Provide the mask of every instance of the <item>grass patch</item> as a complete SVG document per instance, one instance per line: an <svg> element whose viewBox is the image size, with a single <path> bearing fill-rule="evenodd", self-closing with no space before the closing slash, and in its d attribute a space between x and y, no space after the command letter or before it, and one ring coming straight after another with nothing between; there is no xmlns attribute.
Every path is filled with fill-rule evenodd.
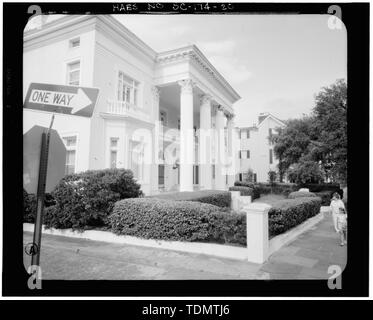
<svg viewBox="0 0 373 320"><path fill-rule="evenodd" d="M256 199L252 202L256 202L265 203L271 205L271 206L275 205L278 201L283 200L288 198L284 195L278 194L266 194L264 195L263 195L259 198Z"/></svg>

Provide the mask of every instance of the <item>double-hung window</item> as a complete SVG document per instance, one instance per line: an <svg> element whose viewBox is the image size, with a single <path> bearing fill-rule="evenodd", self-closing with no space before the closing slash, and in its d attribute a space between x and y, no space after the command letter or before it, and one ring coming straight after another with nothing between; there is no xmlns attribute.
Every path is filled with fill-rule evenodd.
<svg viewBox="0 0 373 320"><path fill-rule="evenodd" d="M66 148L66 157L65 174L70 174L75 173L76 154L77 142L77 136L67 136L62 138Z"/></svg>
<svg viewBox="0 0 373 320"><path fill-rule="evenodd" d="M80 83L80 60L78 60L67 64L67 84L70 85L74 85L78 86Z"/></svg>
<svg viewBox="0 0 373 320"><path fill-rule="evenodd" d="M271 149L269 149L269 163L272 164L273 164L273 150Z"/></svg>
<svg viewBox="0 0 373 320"><path fill-rule="evenodd" d="M117 99L120 101L126 102L132 104L136 106L138 105L138 92L139 82L138 82L126 75L121 71L119 71L118 76L118 80Z"/></svg>
<svg viewBox="0 0 373 320"><path fill-rule="evenodd" d="M118 147L118 144L119 138L110 138L110 168L115 169L113 168L117 168Z"/></svg>

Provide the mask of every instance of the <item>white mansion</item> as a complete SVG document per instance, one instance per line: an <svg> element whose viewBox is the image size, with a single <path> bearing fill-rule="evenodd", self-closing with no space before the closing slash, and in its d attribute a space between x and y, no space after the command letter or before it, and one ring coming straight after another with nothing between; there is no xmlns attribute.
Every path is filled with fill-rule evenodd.
<svg viewBox="0 0 373 320"><path fill-rule="evenodd" d="M234 113L232 105L241 98L196 46L192 45L160 53L154 51L113 17L108 15L70 15L44 24L41 28L26 30L24 34L24 55L23 59L24 75L24 97L31 83L43 83L99 88L99 97L91 118L56 112L53 126L64 140L67 150L66 173L107 168L127 168L133 171L145 194L153 194L161 191L205 189L225 189L236 180L238 151L233 120ZM49 126L52 113L24 108L24 133L34 125ZM213 129L224 134L216 134L210 139L201 139L200 129L207 130ZM232 159L229 170L222 170L226 165L219 158Z"/></svg>

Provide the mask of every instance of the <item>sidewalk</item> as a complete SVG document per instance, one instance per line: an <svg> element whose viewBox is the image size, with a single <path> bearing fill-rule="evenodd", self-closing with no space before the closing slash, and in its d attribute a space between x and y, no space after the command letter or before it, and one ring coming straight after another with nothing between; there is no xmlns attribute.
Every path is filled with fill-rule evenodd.
<svg viewBox="0 0 373 320"><path fill-rule="evenodd" d="M261 266L260 271L266 273L269 279L329 279L328 268L331 265L339 265L343 271L347 262L347 246L340 247L339 235L334 230L332 219L330 214L324 214L324 219L310 230L302 234L293 242L271 255L266 263Z"/></svg>
<svg viewBox="0 0 373 320"><path fill-rule="evenodd" d="M127 245L48 235L43 235L42 242L41 264L43 279L80 280L97 279L120 280L201 279L328 279L327 269L330 265L337 264L343 269L346 263L347 255L347 248L339 246L338 236L333 230L331 217L327 214L324 219L312 229L302 235L289 245L282 248L271 256L267 262L262 265L236 260L225 259L204 255ZM24 245L32 241L32 233L24 232ZM27 267L30 262L30 257L24 254L24 262Z"/></svg>

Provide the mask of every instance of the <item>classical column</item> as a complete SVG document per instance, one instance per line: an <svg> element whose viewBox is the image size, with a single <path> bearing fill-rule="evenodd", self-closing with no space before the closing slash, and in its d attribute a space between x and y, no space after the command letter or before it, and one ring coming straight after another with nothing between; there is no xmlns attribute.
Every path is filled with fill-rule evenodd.
<svg viewBox="0 0 373 320"><path fill-rule="evenodd" d="M151 166L151 194L158 193L159 185L158 181L159 177L158 176L159 162L158 158L159 152L160 135L159 120L159 108L160 90L154 85L151 90L152 91L152 95L153 113L155 125L154 130L154 148L152 151L153 155L152 156L153 162Z"/></svg>
<svg viewBox="0 0 373 320"><path fill-rule="evenodd" d="M224 166L225 162L225 143L224 138L225 134L224 127L224 118L225 118L222 106L218 106L216 113L216 134L215 147L217 151L217 157L215 160L215 189L220 190L225 190L225 170Z"/></svg>
<svg viewBox="0 0 373 320"><path fill-rule="evenodd" d="M232 114L228 114L227 117L227 131L228 137L227 142L228 140L227 157L228 161L227 165L228 165L227 169L228 177L228 184L229 186L233 186L235 181L236 169L236 158L235 160L236 155L234 143L234 115Z"/></svg>
<svg viewBox="0 0 373 320"><path fill-rule="evenodd" d="M193 118L193 84L190 79L186 79L178 82L181 88L180 93L180 191L193 191L193 173L194 151L194 141Z"/></svg>
<svg viewBox="0 0 373 320"><path fill-rule="evenodd" d="M211 148L212 144L212 136L211 105L211 95L203 95L201 99L200 114L200 119L199 152L199 163L200 181L200 185L201 189L212 189L212 152Z"/></svg>

